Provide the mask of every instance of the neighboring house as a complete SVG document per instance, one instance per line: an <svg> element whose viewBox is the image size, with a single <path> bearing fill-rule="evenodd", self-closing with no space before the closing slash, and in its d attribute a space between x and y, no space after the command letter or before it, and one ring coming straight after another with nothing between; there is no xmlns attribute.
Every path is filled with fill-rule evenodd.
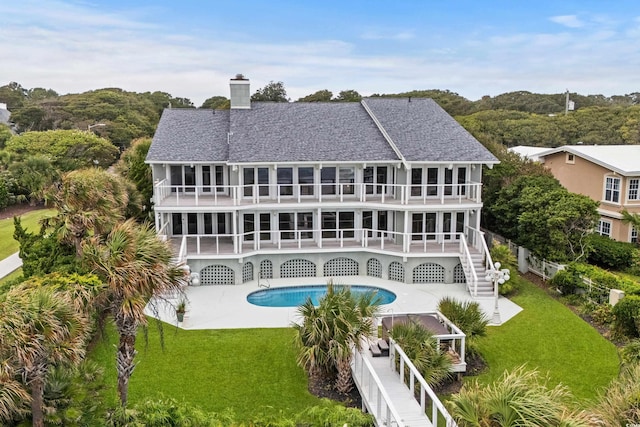
<svg viewBox="0 0 640 427"><path fill-rule="evenodd" d="M294 103L250 102L249 82L240 75L231 80L231 110L165 109L146 159L153 169L155 218L158 233L173 242L181 260L187 261L192 273L198 273L201 284L234 284L263 279L305 277L372 276L409 283L466 283L473 294L491 294L492 288L484 279L485 246L480 227L482 166L498 164L497 159L431 99L399 98L366 98L362 102Z"/></svg>
<svg viewBox="0 0 640 427"><path fill-rule="evenodd" d="M638 230L621 221L621 211L625 209L632 213L640 213L640 145L575 145L555 148L539 154L540 159L566 189L572 192L585 195L601 203L598 210L601 216L597 232L619 241L638 242Z"/></svg>
<svg viewBox="0 0 640 427"><path fill-rule="evenodd" d="M0 103L0 124L4 124L11 127L12 125L11 121L10 120L11 113L10 112L7 108L7 104L5 103Z"/></svg>
<svg viewBox="0 0 640 427"><path fill-rule="evenodd" d="M508 150L517 154L524 159L527 159L536 162L540 161L539 156L540 153L550 150L548 147L522 146L515 146L508 148Z"/></svg>

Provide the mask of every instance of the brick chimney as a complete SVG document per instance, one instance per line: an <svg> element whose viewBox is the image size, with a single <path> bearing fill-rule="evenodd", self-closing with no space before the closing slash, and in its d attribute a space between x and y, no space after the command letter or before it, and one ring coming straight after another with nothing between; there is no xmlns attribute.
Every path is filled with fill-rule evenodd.
<svg viewBox="0 0 640 427"><path fill-rule="evenodd" d="M250 98L250 85L249 80L244 78L243 74L238 74L230 80L230 101L231 109L251 109Z"/></svg>

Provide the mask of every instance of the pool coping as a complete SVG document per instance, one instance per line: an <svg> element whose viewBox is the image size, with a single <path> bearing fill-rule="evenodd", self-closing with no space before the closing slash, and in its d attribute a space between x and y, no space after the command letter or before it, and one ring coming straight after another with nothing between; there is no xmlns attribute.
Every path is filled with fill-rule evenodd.
<svg viewBox="0 0 640 427"><path fill-rule="evenodd" d="M285 287L309 285L321 285L327 282L328 278L311 277L291 279L274 279L248 282L240 285L189 286L186 290L189 305L183 321L178 325L174 309L168 306L161 306L158 316L161 320L188 330L211 329L261 328L275 328L288 327L299 320L297 307L264 307L251 304L246 300L247 294L266 287ZM381 307L381 315L428 312L436 310L438 301L445 296L453 297L461 301L476 301L491 320L495 302L494 297L484 297L472 298L464 284L407 284L366 276L333 277L333 282L338 285L348 285L352 284L369 285L386 289L396 294L396 300ZM502 296L499 300L499 306L502 323L506 322L522 310L519 306ZM147 314L153 315L148 309Z"/></svg>

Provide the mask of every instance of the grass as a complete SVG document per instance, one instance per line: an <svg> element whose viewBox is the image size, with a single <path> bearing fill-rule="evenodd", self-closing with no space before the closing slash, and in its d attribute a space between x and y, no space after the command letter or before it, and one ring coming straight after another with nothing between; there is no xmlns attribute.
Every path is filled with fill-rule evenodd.
<svg viewBox="0 0 640 427"><path fill-rule="evenodd" d="M18 269L14 271L8 275L2 278L0 278L0 287L6 282L8 282L22 275L22 268L18 268Z"/></svg>
<svg viewBox="0 0 640 427"><path fill-rule="evenodd" d="M518 295L511 299L524 310L500 327L489 327L487 336L479 341L480 350L489 366L489 370L477 377L480 384L488 384L502 375L504 371L525 364L530 368L536 368L543 374L548 373L551 386L561 383L567 386L577 399L588 401L594 399L600 390L618 375L619 363L616 347L564 305L550 297L546 292L528 281L523 281Z"/></svg>
<svg viewBox="0 0 640 427"><path fill-rule="evenodd" d="M321 400L310 394L307 389L307 377L303 370L296 365L292 329L242 329L185 331L164 323L165 351L160 346L159 333L152 320L148 330L148 344L146 348L142 334L138 337L137 344L138 354L136 358L137 365L131 379L129 389L129 402L133 404L147 398L161 394L186 401L208 411L221 412L227 408L232 408L240 421L249 422L254 417L265 414L282 414L292 417L308 407L323 404ZM106 368L105 375L108 388L107 402L114 405L117 401L117 389L114 345L117 341L117 333L110 327L106 340L101 341L92 352L91 358Z"/></svg>
<svg viewBox="0 0 640 427"><path fill-rule="evenodd" d="M19 243L13 238L14 228L13 218L9 218L0 220L0 259L4 259L19 250ZM47 216L53 216L56 211L52 209L38 209L21 215L22 226L32 232L36 232L40 230L39 220Z"/></svg>

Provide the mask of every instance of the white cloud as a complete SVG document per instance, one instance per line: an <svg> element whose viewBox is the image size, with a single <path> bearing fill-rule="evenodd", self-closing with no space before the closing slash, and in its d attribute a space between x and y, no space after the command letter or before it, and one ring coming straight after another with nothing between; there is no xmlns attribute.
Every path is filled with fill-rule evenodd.
<svg viewBox="0 0 640 427"><path fill-rule="evenodd" d="M549 18L551 21L570 28L579 28L585 25L576 15L562 15L558 16L554 16Z"/></svg>
<svg viewBox="0 0 640 427"><path fill-rule="evenodd" d="M397 41L410 40L415 38L415 35L413 31L387 32L382 32L378 30L371 30L365 32L360 35L360 38L366 40L393 40Z"/></svg>
<svg viewBox="0 0 640 427"><path fill-rule="evenodd" d="M237 73L243 73L250 79L253 92L272 80L284 82L290 98L294 100L321 89L327 89L336 94L342 90L353 89L364 95L401 92L416 89L448 89L470 99L517 90L557 94L567 88L582 93L622 94L637 91L637 70L640 65L640 32L637 20L628 29L604 27L591 33L559 32L507 34L494 28L484 28L470 36L460 29L457 40L431 35L423 39L412 32L372 32L364 34L370 40L400 40L412 50L364 51L358 40L308 39L278 43L253 39L250 33L237 37L215 33L208 29L188 28L183 32L165 30L161 25L149 22L154 11L144 10L103 13L90 7L56 0L51 2L26 3L30 8L15 5L11 2L0 2L0 86L15 80L27 88L40 87L51 88L61 93L74 93L105 87L115 87L138 92L159 90L191 99L197 106L212 95L229 96L228 81ZM580 22L575 19L561 20L563 24Z"/></svg>

